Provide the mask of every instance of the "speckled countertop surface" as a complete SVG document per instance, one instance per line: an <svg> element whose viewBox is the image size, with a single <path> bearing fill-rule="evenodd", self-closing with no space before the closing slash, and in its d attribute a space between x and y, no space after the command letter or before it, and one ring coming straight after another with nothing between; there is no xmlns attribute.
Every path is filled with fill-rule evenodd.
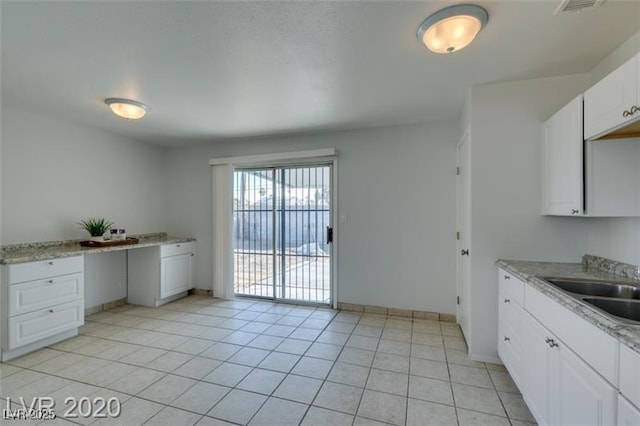
<svg viewBox="0 0 640 426"><path fill-rule="evenodd" d="M615 281L627 281L636 285L640 284L635 274L616 274L603 270L592 268L593 264L588 261L581 263L562 263L509 260L501 259L496 262L498 266L518 277L541 292L612 336L627 346L640 353L640 323L632 324L621 321L617 321L608 317L585 303L577 300L561 290L554 287L539 278L539 276L572 278L603 279ZM599 258L591 258L596 260L595 267Z"/></svg>
<svg viewBox="0 0 640 426"><path fill-rule="evenodd" d="M18 244L3 246L0 250L0 264L11 264L67 257L79 255L90 254L122 250L126 250L146 247L195 241L195 238L189 238L168 236L166 233L156 233L152 234L132 235L140 240L138 244L107 247L84 247L79 244L80 240L53 241L32 243Z"/></svg>

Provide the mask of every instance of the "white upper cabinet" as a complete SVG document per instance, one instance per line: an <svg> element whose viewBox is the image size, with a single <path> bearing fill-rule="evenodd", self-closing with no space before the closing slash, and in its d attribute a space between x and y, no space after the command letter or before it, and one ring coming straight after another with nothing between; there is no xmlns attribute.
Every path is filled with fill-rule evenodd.
<svg viewBox="0 0 640 426"><path fill-rule="evenodd" d="M543 197L542 214L563 216L578 215L583 214L583 126L582 122L583 112L583 102L582 95L580 95L547 120L544 124L543 163Z"/></svg>
<svg viewBox="0 0 640 426"><path fill-rule="evenodd" d="M584 93L584 138L588 140L595 139L640 118L640 110L631 110L635 107L640 109L639 94L640 88L638 82L640 78L640 70L638 62L640 55L636 55L592 87Z"/></svg>
<svg viewBox="0 0 640 426"><path fill-rule="evenodd" d="M582 97L580 95L547 120L543 126L544 135L542 153L542 214L557 216L622 217L640 217L640 191L637 186L640 181L640 141L636 138L629 138L583 141L582 130L582 116L583 106ZM586 112L586 93L585 95L585 114Z"/></svg>

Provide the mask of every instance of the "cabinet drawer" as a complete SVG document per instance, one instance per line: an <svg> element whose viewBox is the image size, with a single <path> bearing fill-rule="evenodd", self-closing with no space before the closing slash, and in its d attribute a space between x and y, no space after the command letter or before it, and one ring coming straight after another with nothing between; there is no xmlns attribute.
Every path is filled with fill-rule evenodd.
<svg viewBox="0 0 640 426"><path fill-rule="evenodd" d="M73 274L12 285L8 287L8 316L13 316L27 313L39 310L75 300L83 297L84 291L82 272Z"/></svg>
<svg viewBox="0 0 640 426"><path fill-rule="evenodd" d="M76 301L37 311L9 318L8 323L8 349L11 350L19 347L83 325L84 321L84 301L80 299Z"/></svg>
<svg viewBox="0 0 640 426"><path fill-rule="evenodd" d="M514 302L519 304L521 306L523 305L524 295L524 282L514 275L502 269L499 269L499 285L500 291L504 291L504 296Z"/></svg>
<svg viewBox="0 0 640 426"><path fill-rule="evenodd" d="M619 388L621 393L630 401L637 406L640 406L640 355L626 346L621 344L620 349L620 377Z"/></svg>
<svg viewBox="0 0 640 426"><path fill-rule="evenodd" d="M617 385L618 379L619 343L612 337L553 300L527 284L525 291L525 309L567 345L595 370L612 384Z"/></svg>
<svg viewBox="0 0 640 426"><path fill-rule="evenodd" d="M498 327L499 331L498 338L498 355L509 372L516 385L520 387L521 385L522 352L520 338L519 334L514 331L507 322L501 319Z"/></svg>
<svg viewBox="0 0 640 426"><path fill-rule="evenodd" d="M180 243L165 245L160 246L160 257L165 257L178 255L182 254L193 253L193 242L188 242L186 243Z"/></svg>
<svg viewBox="0 0 640 426"><path fill-rule="evenodd" d="M77 257L60 258L47 260L6 265L8 274L8 284L12 284L42 279L57 276L81 272L84 270L84 256L75 256Z"/></svg>

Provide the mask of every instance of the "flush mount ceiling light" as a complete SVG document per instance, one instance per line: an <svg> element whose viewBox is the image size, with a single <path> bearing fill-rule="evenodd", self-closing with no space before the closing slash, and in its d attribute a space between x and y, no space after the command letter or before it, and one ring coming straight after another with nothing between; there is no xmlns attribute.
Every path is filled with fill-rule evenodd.
<svg viewBox="0 0 640 426"><path fill-rule="evenodd" d="M418 29L417 35L419 40L426 45L428 49L436 53L453 53L469 45L488 21L488 14L486 10L479 6L462 4L464 5L455 5L442 9L425 19Z"/></svg>
<svg viewBox="0 0 640 426"><path fill-rule="evenodd" d="M139 119L145 116L148 111L150 110L148 106L140 102L132 100L120 98L108 98L103 101L108 105L112 112L117 115L128 120L132 120Z"/></svg>

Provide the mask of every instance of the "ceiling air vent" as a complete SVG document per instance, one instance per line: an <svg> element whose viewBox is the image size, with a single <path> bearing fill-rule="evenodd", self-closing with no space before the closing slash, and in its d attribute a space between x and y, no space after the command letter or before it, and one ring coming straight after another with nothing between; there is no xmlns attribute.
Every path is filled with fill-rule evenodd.
<svg viewBox="0 0 640 426"><path fill-rule="evenodd" d="M556 15L563 12L581 12L582 10L597 7L601 5L604 0L563 0L559 6L556 10L554 14Z"/></svg>

